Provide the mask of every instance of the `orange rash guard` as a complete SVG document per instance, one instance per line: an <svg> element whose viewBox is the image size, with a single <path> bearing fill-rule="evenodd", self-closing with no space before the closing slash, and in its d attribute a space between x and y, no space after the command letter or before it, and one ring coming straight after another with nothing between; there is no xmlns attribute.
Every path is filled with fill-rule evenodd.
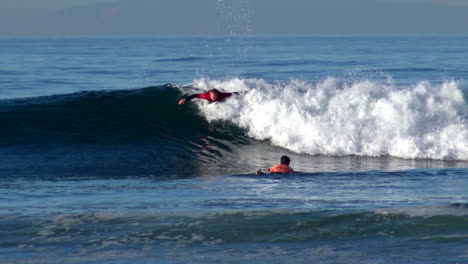
<svg viewBox="0 0 468 264"><path fill-rule="evenodd" d="M270 168L269 167L269 172L276 173L293 173L294 171L289 165L283 164L278 164L280 165L276 165Z"/></svg>

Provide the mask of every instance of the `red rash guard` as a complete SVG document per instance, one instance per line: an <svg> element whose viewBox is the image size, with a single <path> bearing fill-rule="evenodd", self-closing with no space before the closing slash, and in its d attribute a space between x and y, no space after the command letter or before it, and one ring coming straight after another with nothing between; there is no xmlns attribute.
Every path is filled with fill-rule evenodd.
<svg viewBox="0 0 468 264"><path fill-rule="evenodd" d="M216 100L212 100L209 92L205 92L207 93L199 94L195 94L190 96L186 98L187 101L192 99L196 97L209 101L210 103L215 102L222 102L226 99L234 94L235 93L219 93L217 98Z"/></svg>

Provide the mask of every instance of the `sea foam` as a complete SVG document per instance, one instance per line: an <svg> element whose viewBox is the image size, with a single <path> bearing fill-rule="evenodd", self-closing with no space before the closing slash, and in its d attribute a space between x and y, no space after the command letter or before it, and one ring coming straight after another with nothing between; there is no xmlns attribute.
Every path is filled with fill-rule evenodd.
<svg viewBox="0 0 468 264"><path fill-rule="evenodd" d="M438 84L423 81L411 86L399 86L390 81L384 82L365 80L350 83L339 79L329 77L321 82L313 83L302 80L292 80L288 82L270 82L260 79L233 79L224 81L204 79L195 80L193 85L203 89L217 88L223 91L249 91L245 94L233 97L224 103L207 104L203 99L197 101L201 114L209 121L227 120L245 129L250 137L260 140L269 140L273 144L298 153L317 155L329 155L392 156L413 159L431 159L468 160L468 110L458 81L448 81Z"/></svg>

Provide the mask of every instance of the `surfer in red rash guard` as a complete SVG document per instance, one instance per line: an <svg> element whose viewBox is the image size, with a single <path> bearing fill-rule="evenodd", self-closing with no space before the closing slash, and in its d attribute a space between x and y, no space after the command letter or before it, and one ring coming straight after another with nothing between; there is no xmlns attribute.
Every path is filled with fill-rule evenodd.
<svg viewBox="0 0 468 264"><path fill-rule="evenodd" d="M210 102L210 103L215 102L222 102L234 94L239 95L237 94L241 94L241 92L223 93L216 89L212 89L207 92L202 94L194 94L185 98L179 100L179 105L184 104L185 102L190 100L194 98L198 98L206 100Z"/></svg>

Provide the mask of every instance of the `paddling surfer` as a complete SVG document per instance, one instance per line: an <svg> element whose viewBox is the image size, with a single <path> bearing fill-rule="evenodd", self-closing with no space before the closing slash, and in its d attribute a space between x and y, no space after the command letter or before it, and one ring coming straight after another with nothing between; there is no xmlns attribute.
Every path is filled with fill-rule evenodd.
<svg viewBox="0 0 468 264"><path fill-rule="evenodd" d="M290 158L287 156L282 156L280 160L280 164L274 166L268 169L268 172L271 173L292 173L295 171L289 166L290 162ZM260 170L262 169L258 169L256 173L258 175L265 174Z"/></svg>
<svg viewBox="0 0 468 264"><path fill-rule="evenodd" d="M178 104L181 105L188 101L192 99L197 98L203 99L209 101L210 103L217 102L222 102L226 100L228 98L235 94L238 95L242 93L243 92L237 92L223 93L216 89L212 89L208 91L208 92L200 94L194 94L182 99L180 99Z"/></svg>

